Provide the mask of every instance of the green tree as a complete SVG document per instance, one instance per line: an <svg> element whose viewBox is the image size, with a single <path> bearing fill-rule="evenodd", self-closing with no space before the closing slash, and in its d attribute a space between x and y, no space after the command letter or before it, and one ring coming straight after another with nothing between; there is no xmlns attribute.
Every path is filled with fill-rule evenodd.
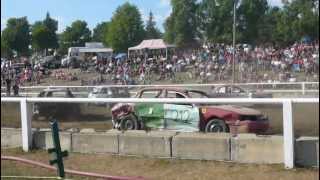
<svg viewBox="0 0 320 180"><path fill-rule="evenodd" d="M197 13L197 17L199 24L199 26L202 37L210 42L231 43L232 41L232 35L233 13L233 0L218 0L214 1L210 0L203 0L200 4ZM236 35L239 37L239 34Z"/></svg>
<svg viewBox="0 0 320 180"><path fill-rule="evenodd" d="M156 27L155 28L156 24L154 20L154 17L152 12L149 13L149 18L146 24L146 29L145 27L146 35L146 39L157 39L161 37L161 33Z"/></svg>
<svg viewBox="0 0 320 180"><path fill-rule="evenodd" d="M12 50L16 51L18 56L25 55L29 55L30 35L30 29L28 21L26 17L22 17L20 18L11 18L7 21L7 25L5 29L2 32L2 40L1 45L3 42L3 46L7 48L11 51Z"/></svg>
<svg viewBox="0 0 320 180"><path fill-rule="evenodd" d="M108 32L108 28L110 24L110 22L104 22L97 24L97 25L93 30L92 41L101 42L103 42L105 46L108 46L108 42L106 41L106 37Z"/></svg>
<svg viewBox="0 0 320 180"><path fill-rule="evenodd" d="M172 0L171 2L172 8L172 12L170 16L166 21L165 27L166 31L166 33L165 37L167 41L171 42L173 37L173 41L177 46L182 47L186 47L193 44L195 41L197 30L196 15L197 7L196 0Z"/></svg>
<svg viewBox="0 0 320 180"><path fill-rule="evenodd" d="M170 16L165 20L164 27L165 31L164 35L164 39L168 42L170 43L174 43L175 39L176 32L174 30L174 16Z"/></svg>
<svg viewBox="0 0 320 180"><path fill-rule="evenodd" d="M7 58L11 58L13 54L12 55L12 50L7 46L8 45L4 43L3 37L1 34L1 57Z"/></svg>
<svg viewBox="0 0 320 180"><path fill-rule="evenodd" d="M287 10L289 16L292 21L292 28L295 32L295 34L296 38L300 39L304 36L309 36L313 38L314 39L319 39L319 8L318 10L319 1L317 0L292 0L292 2L285 8L288 8L288 12Z"/></svg>
<svg viewBox="0 0 320 180"><path fill-rule="evenodd" d="M259 43L258 32L259 32L259 28L260 23L262 23L266 13L268 9L268 4L267 0L242 0L239 8L239 12L238 16L240 17L239 22L240 20L240 30L238 30L242 33L242 37L241 41L243 42L250 43Z"/></svg>
<svg viewBox="0 0 320 180"><path fill-rule="evenodd" d="M59 52L67 52L67 49L70 47L80 47L85 46L85 42L90 42L91 38L91 32L87 26L87 24L85 21L77 20L71 24L71 26L66 27L65 31L60 35L60 47Z"/></svg>
<svg viewBox="0 0 320 180"><path fill-rule="evenodd" d="M41 51L46 49L50 47L48 42L49 42L52 37L51 34L50 30L41 22L38 21L37 23L36 21L32 27L32 45L33 49L37 51Z"/></svg>
<svg viewBox="0 0 320 180"><path fill-rule="evenodd" d="M108 32L107 37L107 41L112 47L116 52L126 52L129 47L134 46L141 42L144 38L144 30L143 23L141 19L141 15L139 12L137 7L127 2L118 8L112 18Z"/></svg>

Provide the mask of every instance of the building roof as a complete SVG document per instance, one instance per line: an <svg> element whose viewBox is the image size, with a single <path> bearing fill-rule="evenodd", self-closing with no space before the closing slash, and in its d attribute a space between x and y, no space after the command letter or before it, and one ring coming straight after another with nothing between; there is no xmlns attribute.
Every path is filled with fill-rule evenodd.
<svg viewBox="0 0 320 180"><path fill-rule="evenodd" d="M163 40L164 39L150 39L148 40L143 40L139 45L132 47L131 47L127 50L133 50L150 49L164 49L172 47L175 47L175 45L166 44Z"/></svg>
<svg viewBox="0 0 320 180"><path fill-rule="evenodd" d="M109 48L82 48L78 50L80 51L78 52L88 53L92 52L93 53L97 53L101 52L99 53L106 52L113 52L113 49Z"/></svg>

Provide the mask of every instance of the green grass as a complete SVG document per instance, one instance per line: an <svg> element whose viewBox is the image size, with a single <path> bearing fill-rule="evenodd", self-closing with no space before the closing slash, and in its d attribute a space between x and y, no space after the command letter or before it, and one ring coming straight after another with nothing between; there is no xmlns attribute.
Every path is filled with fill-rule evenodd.
<svg viewBox="0 0 320 180"><path fill-rule="evenodd" d="M319 177L319 169L312 169L298 168L291 170L286 170L282 164L274 165L250 164L241 164L230 162L204 161L196 160L163 159L159 159L136 157L130 157L106 154L88 154L70 153L64 162L66 168L76 170L99 173L117 176L142 176L148 179L165 179L172 180L180 179L189 180L198 179L209 180L213 179L226 180L242 179L255 180L257 179L262 180L278 179L285 180L317 180ZM55 172L50 171L40 168L14 162L5 161L1 161L1 176L7 176L11 175L20 176L55 176ZM27 153L23 152L19 149L2 149L0 154L5 155L16 156L41 162L48 164L50 156L47 152L41 150L33 151ZM88 179L83 177L67 175L67 178L77 179Z"/></svg>

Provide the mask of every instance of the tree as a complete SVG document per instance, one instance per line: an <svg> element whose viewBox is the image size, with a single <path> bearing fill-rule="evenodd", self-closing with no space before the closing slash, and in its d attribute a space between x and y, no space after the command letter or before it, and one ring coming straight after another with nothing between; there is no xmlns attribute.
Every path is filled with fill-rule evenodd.
<svg viewBox="0 0 320 180"><path fill-rule="evenodd" d="M1 34L1 57L10 58L11 58L13 54L12 55L12 50L7 46L8 45L4 43L3 37Z"/></svg>
<svg viewBox="0 0 320 180"><path fill-rule="evenodd" d="M172 8L172 12L171 14L166 21L165 27L166 31L166 35L165 36L166 40L170 42L173 40L173 41L177 46L181 47L185 47L189 45L192 45L195 41L196 36L197 32L196 13L197 6L196 4L196 0L172 0L171 2Z"/></svg>
<svg viewBox="0 0 320 180"><path fill-rule="evenodd" d="M26 17L22 17L20 18L11 18L7 21L7 25L5 29L3 30L2 35L2 40L1 45L3 42L3 47L7 47L9 51L13 50L16 51L18 56L25 55L29 55L30 34L30 30L28 21Z"/></svg>
<svg viewBox="0 0 320 180"><path fill-rule="evenodd" d="M137 7L127 2L118 8L112 18L108 32L107 37L107 42L109 42L113 49L118 52L126 52L129 47L136 45L141 42L144 38L144 32L143 23L141 19L141 16L139 12Z"/></svg>
<svg viewBox="0 0 320 180"><path fill-rule="evenodd" d="M319 1L317 0L292 0L291 4L285 8L288 8L288 12L291 20L292 20L292 29L294 29L296 38L300 39L304 36L308 36L314 39L319 39L319 8L318 10Z"/></svg>
<svg viewBox="0 0 320 180"><path fill-rule="evenodd" d="M149 13L149 18L146 24L146 29L145 27L146 35L146 39L157 39L161 37L161 32L155 27L156 23L154 22L154 18L152 12Z"/></svg>
<svg viewBox="0 0 320 180"><path fill-rule="evenodd" d="M165 30L164 37L165 40L170 43L174 43L175 39L176 32L174 30L174 18L173 16L169 16L165 21L164 26Z"/></svg>
<svg viewBox="0 0 320 180"><path fill-rule="evenodd" d="M50 47L48 42L49 42L52 37L51 38L51 33L49 29L41 22L40 23L39 21L35 23L32 28L32 47L37 51L41 51L46 49Z"/></svg>
<svg viewBox="0 0 320 180"><path fill-rule="evenodd" d="M107 43L106 38L108 31L108 27L109 29L110 22L104 22L97 24L97 25L93 30L92 41L101 42L106 46L108 46L108 41Z"/></svg>
<svg viewBox="0 0 320 180"><path fill-rule="evenodd" d="M197 17L202 38L206 39L210 42L231 43L232 41L232 35L233 13L233 0L218 0L214 1L210 0L203 0L200 4L197 13ZM239 34L237 34L237 39L239 38Z"/></svg>
<svg viewBox="0 0 320 180"><path fill-rule="evenodd" d="M58 46L58 40L56 32L58 28L58 22L50 17L49 12L48 14L47 12L46 17L43 21L36 21L32 27L32 46L34 50L39 51L45 51L45 54L47 54L47 50L50 48L57 48Z"/></svg>
<svg viewBox="0 0 320 180"><path fill-rule="evenodd" d="M85 42L90 42L91 38L91 32L87 26L87 24L85 21L77 20L71 24L71 26L66 27L65 31L61 34L60 41L60 47L59 51L62 52L67 52L67 49L70 47L80 47L85 46Z"/></svg>
<svg viewBox="0 0 320 180"><path fill-rule="evenodd" d="M239 8L239 12L238 16L240 17L239 22L240 20L240 32L242 33L242 37L241 42L251 43L252 44L259 43L258 34L259 30L258 26L262 23L266 13L268 9L268 4L267 0L242 0Z"/></svg>

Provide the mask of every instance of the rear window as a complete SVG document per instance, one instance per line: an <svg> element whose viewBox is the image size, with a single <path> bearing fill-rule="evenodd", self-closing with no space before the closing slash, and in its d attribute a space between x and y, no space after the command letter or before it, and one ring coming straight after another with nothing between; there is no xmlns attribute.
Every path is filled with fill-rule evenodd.
<svg viewBox="0 0 320 180"><path fill-rule="evenodd" d="M144 90L146 91L142 91L140 95L140 98L159 98L162 92L161 90Z"/></svg>

